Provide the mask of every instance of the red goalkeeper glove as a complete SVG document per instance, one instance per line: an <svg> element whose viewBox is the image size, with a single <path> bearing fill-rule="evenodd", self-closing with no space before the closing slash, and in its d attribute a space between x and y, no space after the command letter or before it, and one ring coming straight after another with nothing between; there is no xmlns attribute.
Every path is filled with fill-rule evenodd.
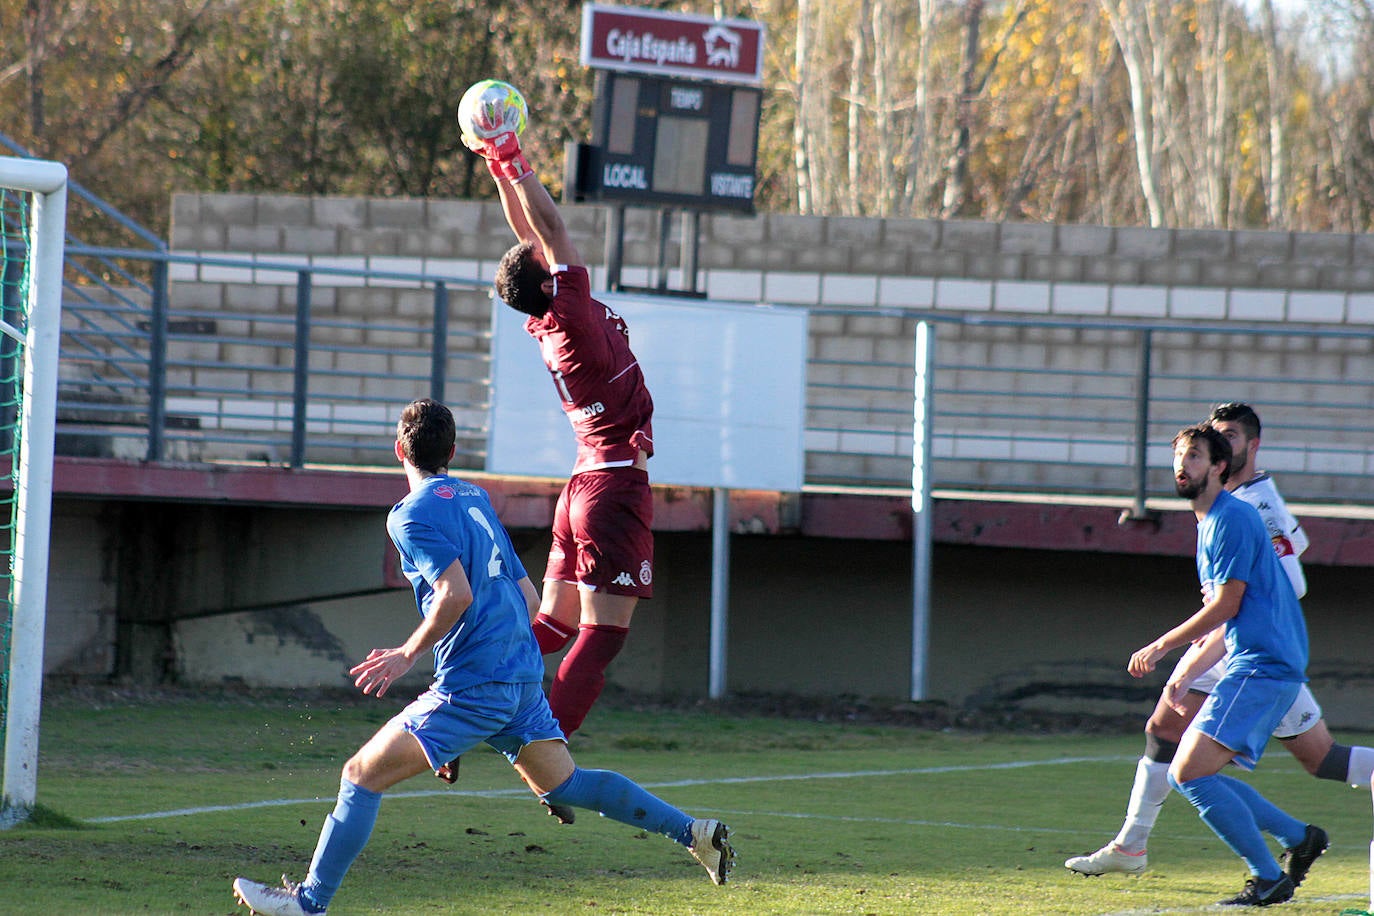
<svg viewBox="0 0 1374 916"><path fill-rule="evenodd" d="M463 139L467 146L486 160L489 170L494 178L518 181L532 174L532 170L522 153L517 133L513 130L503 132L489 138L481 138L465 133Z"/></svg>

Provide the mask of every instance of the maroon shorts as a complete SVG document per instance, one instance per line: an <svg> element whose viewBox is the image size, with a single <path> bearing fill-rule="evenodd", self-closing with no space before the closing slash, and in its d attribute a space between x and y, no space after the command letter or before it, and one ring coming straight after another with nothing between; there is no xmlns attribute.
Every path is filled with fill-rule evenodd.
<svg viewBox="0 0 1374 916"><path fill-rule="evenodd" d="M558 498L553 525L553 538L544 579L571 582L596 591L645 598L652 597L653 564L652 495L646 470L624 467L581 472L572 476Z"/></svg>

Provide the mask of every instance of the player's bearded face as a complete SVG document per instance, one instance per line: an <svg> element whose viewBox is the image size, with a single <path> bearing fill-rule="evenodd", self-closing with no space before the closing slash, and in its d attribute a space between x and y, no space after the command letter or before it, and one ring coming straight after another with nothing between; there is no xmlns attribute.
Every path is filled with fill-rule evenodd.
<svg viewBox="0 0 1374 916"><path fill-rule="evenodd" d="M1181 442L1174 456L1175 485L1177 494L1184 499L1192 500L1202 493L1207 487L1210 463L1195 444L1187 445Z"/></svg>
<svg viewBox="0 0 1374 916"><path fill-rule="evenodd" d="M1241 471L1245 470L1245 466L1250 463L1250 444L1242 437L1237 437L1231 443L1231 477L1236 477Z"/></svg>
<svg viewBox="0 0 1374 916"><path fill-rule="evenodd" d="M1246 470L1248 463L1250 442L1239 422L1221 421L1212 424L1226 438L1232 449L1232 461L1230 471L1230 477L1235 478Z"/></svg>
<svg viewBox="0 0 1374 916"><path fill-rule="evenodd" d="M1177 494L1181 497L1185 499L1191 500L1197 497L1204 489L1206 483L1205 478L1201 479L1194 479L1181 475L1176 475L1175 483Z"/></svg>

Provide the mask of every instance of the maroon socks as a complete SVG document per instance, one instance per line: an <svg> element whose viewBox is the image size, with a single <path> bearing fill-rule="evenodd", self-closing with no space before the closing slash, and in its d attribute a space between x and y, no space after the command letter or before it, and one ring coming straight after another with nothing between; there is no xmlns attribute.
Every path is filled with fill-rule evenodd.
<svg viewBox="0 0 1374 916"><path fill-rule="evenodd" d="M581 725L591 707L602 691L605 681L604 672L610 663L622 649L629 631L625 627L585 624L580 626L576 642L563 660L554 679L549 698L551 708L565 735L570 737ZM539 630L539 619L536 617L536 635Z"/></svg>
<svg viewBox="0 0 1374 916"><path fill-rule="evenodd" d="M575 629L570 629L552 617L540 612L536 616L531 626L532 631L538 643L541 653L545 655L557 652L564 648L577 634Z"/></svg>

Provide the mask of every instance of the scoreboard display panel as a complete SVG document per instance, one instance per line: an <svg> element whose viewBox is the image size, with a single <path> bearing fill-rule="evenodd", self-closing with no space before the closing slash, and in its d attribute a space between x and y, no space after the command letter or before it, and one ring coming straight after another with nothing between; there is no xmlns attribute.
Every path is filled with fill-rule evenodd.
<svg viewBox="0 0 1374 916"><path fill-rule="evenodd" d="M569 174L576 199L658 204L695 209L753 213L761 90L755 87L651 76L638 73L601 71L597 73L591 144L570 149Z"/></svg>

